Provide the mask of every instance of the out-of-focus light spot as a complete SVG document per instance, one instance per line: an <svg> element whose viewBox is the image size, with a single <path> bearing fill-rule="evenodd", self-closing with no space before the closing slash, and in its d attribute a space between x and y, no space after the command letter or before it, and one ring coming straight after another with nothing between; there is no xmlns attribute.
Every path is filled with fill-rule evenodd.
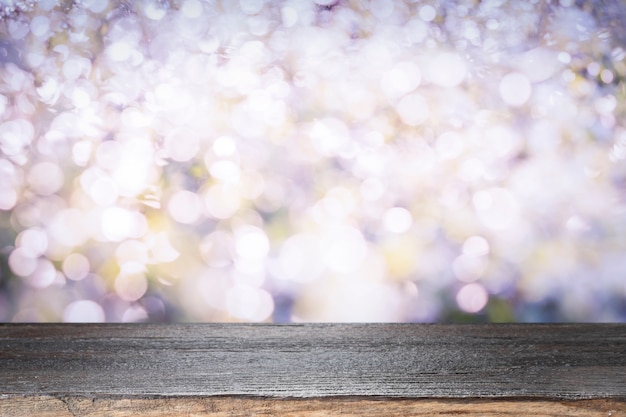
<svg viewBox="0 0 626 417"><path fill-rule="evenodd" d="M18 311L11 319L11 323L29 323L40 322L44 320L43 314L38 310L34 308L26 308Z"/></svg>
<svg viewBox="0 0 626 417"><path fill-rule="evenodd" d="M18 194L16 190L7 185L2 184L4 185L0 185L0 210L9 210L13 209L17 202L18 198Z"/></svg>
<svg viewBox="0 0 626 417"><path fill-rule="evenodd" d="M541 121L533 125L526 136L526 145L527 149L537 154L552 152L557 149L561 141L561 131L559 126L550 121Z"/></svg>
<svg viewBox="0 0 626 417"><path fill-rule="evenodd" d="M216 179L226 183L237 183L240 178L240 171L239 166L235 163L231 161L227 160L213 162L209 169L210 174Z"/></svg>
<svg viewBox="0 0 626 417"><path fill-rule="evenodd" d="M48 17L41 15L36 15L31 21L30 27L33 35L37 37L41 38L49 34L50 24Z"/></svg>
<svg viewBox="0 0 626 417"><path fill-rule="evenodd" d="M106 50L106 53L109 59L113 61L122 62L127 60L131 57L133 48L127 42L121 41L112 43Z"/></svg>
<svg viewBox="0 0 626 417"><path fill-rule="evenodd" d="M266 277L266 263L262 260L247 258L242 258L240 257L235 260L236 264L236 268L233 272L233 278L235 283L258 288L264 284Z"/></svg>
<svg viewBox="0 0 626 417"><path fill-rule="evenodd" d="M246 59L246 61L251 62L266 62L266 60L270 58L269 52L267 46L263 42L256 40L252 40L244 43L239 49L239 53L241 57ZM252 90L250 93L253 95L264 92L261 90Z"/></svg>
<svg viewBox="0 0 626 417"><path fill-rule="evenodd" d="M86 189L87 193L97 205L104 207L112 206L116 201L119 195L116 183L107 175L97 175L93 180L89 182Z"/></svg>
<svg viewBox="0 0 626 417"><path fill-rule="evenodd" d="M237 150L235 142L231 137L226 136L222 136L217 138L214 143L212 147L213 151L217 157L228 157L233 155Z"/></svg>
<svg viewBox="0 0 626 417"><path fill-rule="evenodd" d="M350 191L342 187L335 187L328 191L326 195L314 206L313 213L317 221L323 224L327 223L329 221L342 221L356 208L356 202Z"/></svg>
<svg viewBox="0 0 626 417"><path fill-rule="evenodd" d="M562 73L561 77L566 83L570 83L576 80L576 74L570 69L565 69Z"/></svg>
<svg viewBox="0 0 626 417"><path fill-rule="evenodd" d="M564 64L569 64L571 61L571 56L569 53L562 51L563 52L559 52L557 56L558 61Z"/></svg>
<svg viewBox="0 0 626 417"><path fill-rule="evenodd" d="M626 51L621 47L615 47L611 52L611 57L614 62L622 61L626 56Z"/></svg>
<svg viewBox="0 0 626 417"><path fill-rule="evenodd" d="M500 96L505 103L514 107L519 107L526 103L530 97L532 92L532 85L526 76L517 72L513 72L504 76L500 82L499 89Z"/></svg>
<svg viewBox="0 0 626 417"><path fill-rule="evenodd" d="M205 207L209 216L222 219L231 218L240 207L241 197L239 188L228 184L215 184L207 189L203 196Z"/></svg>
<svg viewBox="0 0 626 417"><path fill-rule="evenodd" d="M256 322L260 322L269 318L273 312L274 308L274 302L272 296L266 291L262 289L240 285L236 285L229 290L226 296L226 304L228 312L233 316L241 320Z"/></svg>
<svg viewBox="0 0 626 417"><path fill-rule="evenodd" d="M74 144L72 148L72 159L75 164L82 167L87 165L91 157L93 146L91 142L85 141L79 141Z"/></svg>
<svg viewBox="0 0 626 417"><path fill-rule="evenodd" d="M367 151L361 152L357 157L353 168L356 175L360 177L366 177L372 175L379 175L383 173L387 161L384 155L379 151L371 150L373 151Z"/></svg>
<svg viewBox="0 0 626 417"><path fill-rule="evenodd" d="M162 232L155 235L149 236L146 240L151 258L152 261L156 263L166 263L174 261L180 256L180 252L175 249L172 245L166 233Z"/></svg>
<svg viewBox="0 0 626 417"><path fill-rule="evenodd" d="M523 145L522 139L514 130L507 126L498 124L490 127L486 130L484 139L489 151L494 153L496 157L509 158L514 157L519 152Z"/></svg>
<svg viewBox="0 0 626 417"><path fill-rule="evenodd" d="M82 3L84 6L88 8L91 12L96 13L100 13L104 11L108 8L109 4L109 0L83 0Z"/></svg>
<svg viewBox="0 0 626 417"><path fill-rule="evenodd" d="M91 69L91 61L86 58L79 57L68 59L63 65L62 70L64 75L66 79L71 80L75 80L82 76L88 76ZM56 82L53 78L52 81L47 81L43 84L48 89L52 88L56 91Z"/></svg>
<svg viewBox="0 0 626 417"><path fill-rule="evenodd" d="M232 261L233 241L231 234L221 231L216 231L204 237L200 243L199 248L202 258L206 264L216 268L222 268L230 265Z"/></svg>
<svg viewBox="0 0 626 417"><path fill-rule="evenodd" d="M468 313L476 313L483 309L487 303L489 296L485 288L481 284L475 283L471 283L462 287L457 294L456 299L459 308Z"/></svg>
<svg viewBox="0 0 626 417"><path fill-rule="evenodd" d="M128 140L120 149L121 153L112 173L112 177L115 181L117 185L119 194L128 197L133 197L145 190L150 181L156 174L154 167L154 151L152 143L145 139L138 139Z"/></svg>
<svg viewBox="0 0 626 417"><path fill-rule="evenodd" d="M394 11L395 7L393 2L390 2L386 0L370 0L369 8L372 14L379 19L385 19L392 15Z"/></svg>
<svg viewBox="0 0 626 417"><path fill-rule="evenodd" d="M47 287L51 285L55 280L57 276L57 272L52 262L45 258L38 258L36 267L34 271L26 277L24 279L29 285L35 288L42 289Z"/></svg>
<svg viewBox="0 0 626 417"><path fill-rule="evenodd" d="M462 57L455 53L449 52L445 52L437 55L429 62L428 71L428 77L431 82L442 87L454 87L460 84L466 78L467 70L467 66L466 62Z"/></svg>
<svg viewBox="0 0 626 417"><path fill-rule="evenodd" d="M360 230L350 227L341 227L333 231L329 237L328 242L325 246L324 260L328 268L339 273L349 273L354 271L361 266L367 255L367 245Z"/></svg>
<svg viewBox="0 0 626 417"><path fill-rule="evenodd" d="M254 226L243 226L238 228L235 234L235 248L237 256L250 260L263 260L268 255L270 247L269 239L263 230Z"/></svg>
<svg viewBox="0 0 626 417"><path fill-rule="evenodd" d="M128 308L124 312L122 316L122 322L126 323L130 323L141 322L146 321L149 317L148 312L142 307L137 305L133 305Z"/></svg>
<svg viewBox="0 0 626 417"><path fill-rule="evenodd" d="M426 22L430 22L434 20L435 19L437 14L435 8L430 5L425 5L419 8L419 15L422 20Z"/></svg>
<svg viewBox="0 0 626 417"><path fill-rule="evenodd" d="M156 296L149 296L145 297L141 300L141 304L145 309L148 313L150 315L157 318L164 318L165 312L165 305L162 299Z"/></svg>
<svg viewBox="0 0 626 417"><path fill-rule="evenodd" d="M427 38L428 34L428 26L425 22L420 19L413 18L403 26L403 33L406 40L408 42L411 44L418 44L422 42Z"/></svg>
<svg viewBox="0 0 626 417"><path fill-rule="evenodd" d="M227 310L226 301L228 291L233 287L232 283L223 276L223 270L210 268L204 272L204 276L196 281L195 286L192 286L192 290L201 296L202 301L211 307L222 311Z"/></svg>
<svg viewBox="0 0 626 417"><path fill-rule="evenodd" d="M442 189L440 196L440 202L444 207L452 209L460 208L465 206L466 198L462 188L454 185L448 185Z"/></svg>
<svg viewBox="0 0 626 417"><path fill-rule="evenodd" d="M417 299L419 296L419 289L417 285L414 282L410 281L405 281L402 286L403 292L405 295L413 299Z"/></svg>
<svg viewBox="0 0 626 417"><path fill-rule="evenodd" d="M145 275L146 269L143 264L136 262L128 262L121 265L121 269L115 280L114 287L117 294L120 298L126 301L135 301L142 297L146 292L148 288L148 283Z"/></svg>
<svg viewBox="0 0 626 417"><path fill-rule="evenodd" d="M24 119L15 119L4 122L0 126L0 150L6 155L12 156L20 153L27 146L31 143L34 137L34 127L30 122Z"/></svg>
<svg viewBox="0 0 626 417"><path fill-rule="evenodd" d="M223 87L228 88L236 88L236 89L246 93L256 86L259 82L258 75L252 72L241 64L233 64L220 69L217 73L216 81Z"/></svg>
<svg viewBox="0 0 626 417"><path fill-rule="evenodd" d="M266 188L266 183L263 175L258 172L249 172L242 178L241 185L241 197L251 200L258 200L262 195Z"/></svg>
<svg viewBox="0 0 626 417"><path fill-rule="evenodd" d="M382 197L385 193L385 185L382 181L377 178L367 178L361 185L360 189L361 195L365 200L370 201L375 201Z"/></svg>
<svg viewBox="0 0 626 417"><path fill-rule="evenodd" d="M16 239L16 245L21 248L24 254L29 257L36 258L44 254L48 247L48 238L47 234L43 229L37 228L31 228L21 232Z"/></svg>
<svg viewBox="0 0 626 417"><path fill-rule="evenodd" d="M96 152L96 160L99 166L104 169L110 170L115 169L118 165L122 157L123 149L119 142L115 141L104 141L98 145Z"/></svg>
<svg viewBox="0 0 626 417"><path fill-rule="evenodd" d="M149 1L145 3L143 10L144 15L149 19L158 21L165 17L167 10L155 0L156 1Z"/></svg>
<svg viewBox="0 0 626 417"><path fill-rule="evenodd" d="M310 135L313 145L320 155L327 156L333 156L339 154L350 141L350 133L345 123L341 120L334 118L325 118L314 123Z"/></svg>
<svg viewBox="0 0 626 417"><path fill-rule="evenodd" d="M108 241L118 242L130 237L137 238L143 236L147 229L147 223L145 217L141 213L118 207L111 207L105 209L102 214L100 229L103 235Z"/></svg>
<svg viewBox="0 0 626 417"><path fill-rule="evenodd" d="M66 111L59 114L52 120L52 123L48 131L44 136L47 141L55 142L70 137L82 136L84 133L81 128L85 126L82 120L80 120L76 112L70 112ZM64 90L65 95L71 93L71 89ZM89 115L86 111L83 115Z"/></svg>
<svg viewBox="0 0 626 417"><path fill-rule="evenodd" d="M292 7L285 6L281 8L281 17L283 26L287 28L294 26L298 20L298 13L296 9Z"/></svg>
<svg viewBox="0 0 626 417"><path fill-rule="evenodd" d="M105 313L102 307L97 303L91 300L80 300L70 303L65 309L63 313L63 321L70 323L99 323L105 321Z"/></svg>
<svg viewBox="0 0 626 417"><path fill-rule="evenodd" d="M435 146L436 151L441 159L453 159L459 156L463 152L464 146L464 142L462 137L456 132L452 131L448 131L440 135L437 139Z"/></svg>
<svg viewBox="0 0 626 417"><path fill-rule="evenodd" d="M353 281L348 281L342 283L329 295L318 301L319 306L316 310L311 312L314 320L349 322L392 322L398 320L398 308L401 304L399 292L384 283L372 283Z"/></svg>
<svg viewBox="0 0 626 417"><path fill-rule="evenodd" d="M479 180L484 176L485 172L485 168L484 164L480 159L476 158L469 158L463 162L459 168L458 177L465 182L473 182Z"/></svg>
<svg viewBox="0 0 626 417"><path fill-rule="evenodd" d="M199 45L198 45L201 51L205 53L210 53L215 52L218 48L220 44L219 45L219 40L213 37L209 37L209 38L200 40Z"/></svg>
<svg viewBox="0 0 626 417"><path fill-rule="evenodd" d="M569 218L566 223L566 227L569 231L577 233L584 232L591 230L589 224L579 216L574 215Z"/></svg>
<svg viewBox="0 0 626 417"><path fill-rule="evenodd" d="M614 75L612 71L608 69L605 69L601 71L600 75L600 79L606 84L610 84L614 79Z"/></svg>
<svg viewBox="0 0 626 417"><path fill-rule="evenodd" d="M523 54L519 67L522 73L528 78L530 82L540 82L551 78L558 69L560 67L558 59L553 51L543 48L535 48Z"/></svg>
<svg viewBox="0 0 626 417"><path fill-rule="evenodd" d="M171 196L168 202L167 208L168 212L173 219L180 223L187 224L191 224L197 221L202 214L203 209L201 199L197 194L187 190L180 190Z"/></svg>
<svg viewBox="0 0 626 417"><path fill-rule="evenodd" d="M202 3L197 0L186 0L181 7L181 11L184 16L188 18L193 19L197 18L201 15L203 10Z"/></svg>
<svg viewBox="0 0 626 417"><path fill-rule="evenodd" d="M188 161L195 157L199 150L199 142L198 137L189 130L185 129L180 129L166 136L164 142L164 147L169 157L176 161L183 162Z"/></svg>
<svg viewBox="0 0 626 417"><path fill-rule="evenodd" d="M68 279L75 281L79 281L85 278L89 273L91 266L89 261L86 256L79 253L72 253L63 260L62 267L63 272Z"/></svg>
<svg viewBox="0 0 626 417"><path fill-rule="evenodd" d="M144 112L137 108L133 107L128 107L122 112L121 117L121 122L126 126L131 128L135 128L150 127L152 120L152 118Z"/></svg>
<svg viewBox="0 0 626 417"><path fill-rule="evenodd" d="M261 123L267 126L280 126L284 123L286 116L286 106L284 101L272 98L271 95L263 91L252 91L248 96L245 104L248 114L252 115L252 119Z"/></svg>
<svg viewBox="0 0 626 417"><path fill-rule="evenodd" d="M7 97L5 95L1 94L0 95L0 114L4 114L7 109L8 101L9 101Z"/></svg>
<svg viewBox="0 0 626 417"><path fill-rule="evenodd" d="M149 250L147 246L144 242L136 240L127 240L119 244L115 252L115 257L119 265L129 262L134 262L144 264L149 262Z"/></svg>
<svg viewBox="0 0 626 417"><path fill-rule="evenodd" d="M422 124L428 117L430 113L429 111L429 107L425 99L418 92L404 96L397 104L396 109L402 121L408 125L415 126Z"/></svg>
<svg viewBox="0 0 626 417"><path fill-rule="evenodd" d="M421 73L419 67L415 64L411 62L402 62L397 64L390 70L384 74L381 80L381 86L386 95L391 98L399 97L412 91L419 86L421 79Z"/></svg>
<svg viewBox="0 0 626 417"><path fill-rule="evenodd" d="M10 254L8 258L8 264L11 270L14 274L18 276L25 277L33 273L37 267L37 258L30 257L27 251L25 251L21 248L15 248Z"/></svg>
<svg viewBox="0 0 626 417"><path fill-rule="evenodd" d="M315 236L306 234L297 234L286 240L281 247L279 256L277 260L279 271L276 273L283 279L291 280L297 282L304 283L311 282L319 278L325 266L319 260L322 255L322 247L320 242Z"/></svg>
<svg viewBox="0 0 626 417"><path fill-rule="evenodd" d="M49 236L57 242L69 248L82 245L90 236L90 231L87 224L85 215L81 210L74 208L69 208L60 211L54 215L48 224L48 228Z"/></svg>
<svg viewBox="0 0 626 417"><path fill-rule="evenodd" d="M241 9L245 14L252 15L258 14L263 8L266 0L239 0L239 5Z"/></svg>
<svg viewBox="0 0 626 417"><path fill-rule="evenodd" d="M17 107L23 114L27 115L31 115L36 112L35 111L36 109L32 102L28 99L26 95L21 95L17 97Z"/></svg>
<svg viewBox="0 0 626 417"><path fill-rule="evenodd" d="M61 92L60 86L56 79L51 78L44 81L41 86L36 89L37 93L43 102L48 105L54 105L57 101L60 96Z"/></svg>
<svg viewBox="0 0 626 417"><path fill-rule="evenodd" d="M57 164L50 162L40 162L31 167L26 178L29 186L35 193L42 195L50 195L55 193L63 186L64 178L62 170Z"/></svg>
<svg viewBox="0 0 626 417"><path fill-rule="evenodd" d="M420 248L415 239L413 239L408 234L395 237L384 242L382 246L382 250L387 271L389 276L395 279L404 279L415 271L416 266L419 264ZM428 261L431 265L435 263Z"/></svg>
<svg viewBox="0 0 626 417"><path fill-rule="evenodd" d="M594 106L598 112L602 114L609 115L614 111L617 106L617 99L613 95L609 95L598 99L594 101Z"/></svg>
<svg viewBox="0 0 626 417"><path fill-rule="evenodd" d="M587 71L591 76L596 77L600 74L601 68L600 64L596 62L591 62L591 63L587 65Z"/></svg>
<svg viewBox="0 0 626 417"><path fill-rule="evenodd" d="M392 233L404 233L408 231L411 227L413 223L413 219L411 214L406 208L400 207L392 207L386 211L383 217L383 224L386 230Z"/></svg>
<svg viewBox="0 0 626 417"><path fill-rule="evenodd" d="M472 282L480 278L486 270L487 266L487 261L485 257L479 256L474 256L463 254L454 259L452 265L453 271L458 280L466 282Z"/></svg>
<svg viewBox="0 0 626 417"><path fill-rule="evenodd" d="M495 230L501 230L509 228L515 224L519 216L519 206L517 201L513 194L508 190L503 188L496 187L489 189L476 192L473 197L473 203L479 219L485 226Z"/></svg>
<svg viewBox="0 0 626 417"><path fill-rule="evenodd" d="M474 22L467 22L464 26L462 33L464 38L468 40L473 44L476 45L480 44L481 40L481 32L478 25ZM465 45L464 41L458 45ZM462 13L466 13L465 9ZM461 14L458 15L461 16Z"/></svg>
<svg viewBox="0 0 626 417"><path fill-rule="evenodd" d="M464 241L462 248L463 254L476 257L481 256L487 255L490 251L490 247L488 241L484 237L477 235L470 237Z"/></svg>
<svg viewBox="0 0 626 417"><path fill-rule="evenodd" d="M13 39L20 40L24 38L27 34L30 29L30 27L27 20L10 19L8 25L9 33Z"/></svg>

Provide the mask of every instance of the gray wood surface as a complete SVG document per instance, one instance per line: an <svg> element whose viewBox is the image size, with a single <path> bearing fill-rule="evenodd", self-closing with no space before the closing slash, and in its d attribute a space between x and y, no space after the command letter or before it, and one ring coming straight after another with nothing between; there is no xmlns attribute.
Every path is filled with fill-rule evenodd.
<svg viewBox="0 0 626 417"><path fill-rule="evenodd" d="M237 395L249 396L321 398L338 396L424 398L541 398L550 400L605 399L626 401L626 324L584 324L550 325L509 324L505 325L331 324L283 325L207 324L146 325L104 324L100 325L0 324L0 398L32 395L106 397L194 396L199 397Z"/></svg>

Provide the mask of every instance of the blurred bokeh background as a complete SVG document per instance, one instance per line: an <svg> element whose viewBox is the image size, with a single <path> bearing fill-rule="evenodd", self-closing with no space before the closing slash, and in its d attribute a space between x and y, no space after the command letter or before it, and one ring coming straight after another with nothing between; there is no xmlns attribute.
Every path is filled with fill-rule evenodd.
<svg viewBox="0 0 626 417"><path fill-rule="evenodd" d="M463 322L468 321L626 321L626 28L626 5L623 1L389 0L147 0L1 1L0 15L0 321L127 321L246 321L250 322L357 321Z"/></svg>

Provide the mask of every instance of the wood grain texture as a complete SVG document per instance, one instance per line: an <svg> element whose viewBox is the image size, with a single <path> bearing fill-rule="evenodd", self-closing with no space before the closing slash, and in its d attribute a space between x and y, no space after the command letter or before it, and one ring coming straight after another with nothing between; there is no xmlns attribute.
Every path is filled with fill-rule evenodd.
<svg viewBox="0 0 626 417"><path fill-rule="evenodd" d="M266 416L321 417L332 415L357 417L364 416L383 416L424 417L457 416L476 417L480 416L579 417L614 417L626 415L626 404L611 400L594 400L560 401L498 399L494 400L476 399L455 400L451 399L372 399L332 397L320 399L290 399L223 397L114 398L90 398L16 397L0 399L0 415L15 417L119 417L123 416L166 417L212 416L216 417L237 416Z"/></svg>
<svg viewBox="0 0 626 417"><path fill-rule="evenodd" d="M0 415L33 415L132 415L135 409L148 416L229 415L277 415L307 416L328 415L526 415L626 415L626 324L504 325L331 324L283 325L207 324L149 325L104 324L100 325L0 324Z"/></svg>

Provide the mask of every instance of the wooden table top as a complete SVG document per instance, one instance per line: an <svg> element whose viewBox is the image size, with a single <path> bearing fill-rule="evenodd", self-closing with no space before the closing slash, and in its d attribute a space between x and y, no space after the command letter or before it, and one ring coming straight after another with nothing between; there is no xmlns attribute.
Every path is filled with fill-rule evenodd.
<svg viewBox="0 0 626 417"><path fill-rule="evenodd" d="M585 400L612 406L611 410L626 412L626 324L502 324L486 325L405 324L306 324L302 325L194 324L0 324L0 410L34 398L71 399L77 404L84 400L94 404L95 399L149 401L192 398L216 401L233 398L241 402L263 399L289 400L293 405L302 400L318 401L395 401L396 406L414 400L442 402L463 400L467 403L499 401L548 402L554 405Z"/></svg>

